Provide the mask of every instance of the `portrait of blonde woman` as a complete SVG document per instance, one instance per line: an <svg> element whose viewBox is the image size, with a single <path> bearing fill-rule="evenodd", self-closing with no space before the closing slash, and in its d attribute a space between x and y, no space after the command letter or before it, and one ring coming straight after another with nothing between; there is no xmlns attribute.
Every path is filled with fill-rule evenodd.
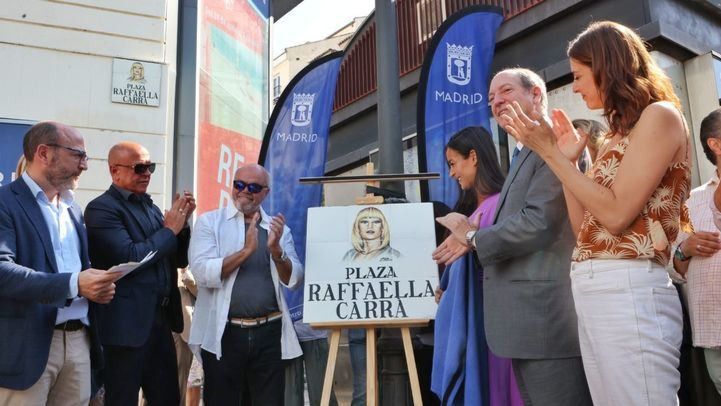
<svg viewBox="0 0 721 406"><path fill-rule="evenodd" d="M359 211L353 224L351 235L351 241L353 248L347 251L342 259L346 261L361 262L366 261L391 261L401 256L400 252L394 249L390 245L390 230L388 222L382 211L374 207L368 207Z"/></svg>
<svg viewBox="0 0 721 406"><path fill-rule="evenodd" d="M129 76L127 80L134 83L146 83L144 76L144 67L142 63L138 62L134 62L131 67L129 72Z"/></svg>

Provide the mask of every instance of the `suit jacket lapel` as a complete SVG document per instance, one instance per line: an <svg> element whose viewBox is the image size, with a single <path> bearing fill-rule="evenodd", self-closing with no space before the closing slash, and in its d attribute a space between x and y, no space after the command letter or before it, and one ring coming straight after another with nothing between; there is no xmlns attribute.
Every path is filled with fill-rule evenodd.
<svg viewBox="0 0 721 406"><path fill-rule="evenodd" d="M87 234L85 228L79 209L74 205L73 205L68 208L68 211L73 222L77 233L79 238L81 250L80 255L82 265L85 270L89 265L89 258L88 249Z"/></svg>
<svg viewBox="0 0 721 406"><path fill-rule="evenodd" d="M152 218L151 219L158 223L162 226L164 222L163 216L159 208L158 208L154 205L150 204L152 205L149 208L149 214Z"/></svg>
<svg viewBox="0 0 721 406"><path fill-rule="evenodd" d="M47 258L51 266L52 273L57 273L58 271L56 260L49 231L43 215L37 202L30 189L22 178L19 178L18 181L12 183L13 190L16 194L19 204L33 225L40 238Z"/></svg>
<svg viewBox="0 0 721 406"><path fill-rule="evenodd" d="M501 209L505 202L510 186L515 179L521 167L532 151L528 147L524 147L520 152L516 159L515 165L512 165L502 188L493 221L494 223L496 222Z"/></svg>

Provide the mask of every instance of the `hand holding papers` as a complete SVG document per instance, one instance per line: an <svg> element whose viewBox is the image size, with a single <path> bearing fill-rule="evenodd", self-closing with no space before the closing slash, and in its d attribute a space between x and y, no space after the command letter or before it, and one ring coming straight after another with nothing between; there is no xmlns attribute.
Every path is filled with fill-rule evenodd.
<svg viewBox="0 0 721 406"><path fill-rule="evenodd" d="M115 280L118 280L122 278L142 265L143 265L152 259L157 252L158 251L152 251L145 257L139 262L130 262L114 266L107 271L110 272L119 272L119 277Z"/></svg>

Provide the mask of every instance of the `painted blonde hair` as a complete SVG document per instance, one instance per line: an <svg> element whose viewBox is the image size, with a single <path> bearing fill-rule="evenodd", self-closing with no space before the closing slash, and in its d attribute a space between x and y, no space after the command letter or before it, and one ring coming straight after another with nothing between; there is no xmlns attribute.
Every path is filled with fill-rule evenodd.
<svg viewBox="0 0 721 406"><path fill-rule="evenodd" d="M377 218L381 220L381 245L375 250L381 250L388 246L390 242L390 232L387 220L382 211L374 207L368 207L359 211L354 222L351 235L351 241L354 248L357 252L366 253L365 246L365 240L361 237L360 230L360 221L366 218Z"/></svg>

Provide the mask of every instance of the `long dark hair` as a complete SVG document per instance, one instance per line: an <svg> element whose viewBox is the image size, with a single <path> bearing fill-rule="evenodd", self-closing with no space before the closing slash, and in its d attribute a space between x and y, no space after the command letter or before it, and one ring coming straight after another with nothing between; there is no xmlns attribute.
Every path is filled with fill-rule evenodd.
<svg viewBox="0 0 721 406"><path fill-rule="evenodd" d="M499 165L498 158L491 134L482 127L466 127L452 136L446 146L446 150L451 149L460 154L465 158L469 157L471 150L475 151L477 159L476 173L473 188L466 191L460 189L460 196L453 211L466 215L472 214L478 206L477 192L486 195L499 193L504 182L504 176Z"/></svg>

